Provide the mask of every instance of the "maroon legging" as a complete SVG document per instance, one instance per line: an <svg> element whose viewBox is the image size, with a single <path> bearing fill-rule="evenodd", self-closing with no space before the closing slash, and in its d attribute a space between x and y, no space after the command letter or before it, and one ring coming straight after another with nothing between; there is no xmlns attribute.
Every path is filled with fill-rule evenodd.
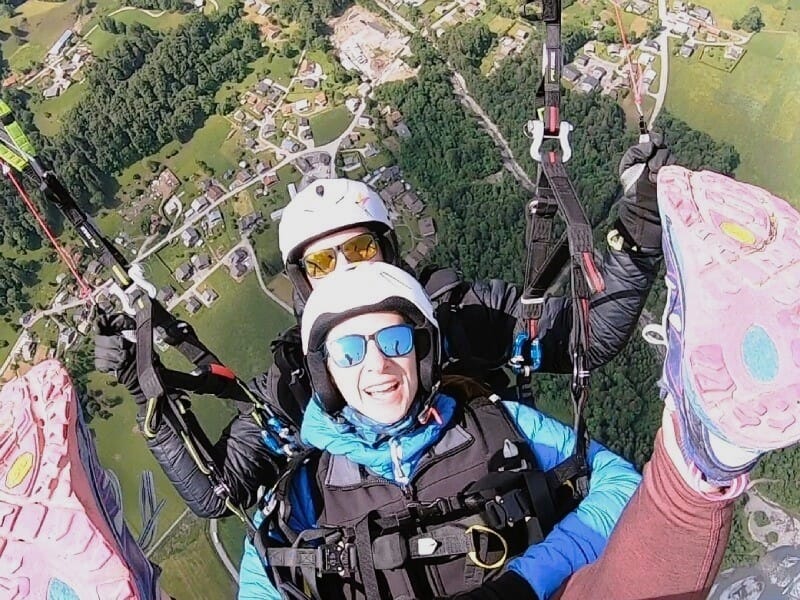
<svg viewBox="0 0 800 600"><path fill-rule="evenodd" d="M734 500L714 501L705 499L688 487L667 454L659 430L651 460L644 468L643 481L633 496L609 539L606 549L598 560L575 573L554 597L563 600L700 600L706 598L720 567L730 531Z"/></svg>

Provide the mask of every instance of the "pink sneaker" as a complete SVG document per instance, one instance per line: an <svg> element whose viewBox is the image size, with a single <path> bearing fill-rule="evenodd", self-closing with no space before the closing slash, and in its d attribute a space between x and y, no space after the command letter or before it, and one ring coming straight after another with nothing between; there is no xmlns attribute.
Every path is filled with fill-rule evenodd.
<svg viewBox="0 0 800 600"><path fill-rule="evenodd" d="M727 482L751 469L760 454L800 442L800 216L789 204L761 189L712 172L693 172L673 165L660 170L658 181L659 206L664 226L664 247L669 295L664 313L667 347L663 378L664 392L680 417L682 451L711 481Z"/></svg>
<svg viewBox="0 0 800 600"><path fill-rule="evenodd" d="M154 600L162 597L157 584L158 570L144 556L125 526L106 475L100 466L91 436L80 415L77 398L68 374L57 361L47 361L38 365L22 377L7 383L0 392L0 599L72 600L95 598L105 600Z"/></svg>

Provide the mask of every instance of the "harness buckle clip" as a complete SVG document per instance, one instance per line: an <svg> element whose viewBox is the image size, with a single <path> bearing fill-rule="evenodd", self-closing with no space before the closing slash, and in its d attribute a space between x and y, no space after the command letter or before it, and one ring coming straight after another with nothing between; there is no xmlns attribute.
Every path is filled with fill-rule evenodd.
<svg viewBox="0 0 800 600"><path fill-rule="evenodd" d="M355 567L356 561L356 555L354 543L339 542L326 544L319 547L317 551L319 558L319 570L322 575L352 573Z"/></svg>
<svg viewBox="0 0 800 600"><path fill-rule="evenodd" d="M572 150L570 143L569 136L574 128L571 123L562 120L556 133L545 132L545 122L540 119L533 119L528 121L525 127L526 132L532 139L530 151L531 157L537 162L542 162L542 153L541 148L545 140L552 139L558 140L561 152L561 162L566 163L571 158Z"/></svg>

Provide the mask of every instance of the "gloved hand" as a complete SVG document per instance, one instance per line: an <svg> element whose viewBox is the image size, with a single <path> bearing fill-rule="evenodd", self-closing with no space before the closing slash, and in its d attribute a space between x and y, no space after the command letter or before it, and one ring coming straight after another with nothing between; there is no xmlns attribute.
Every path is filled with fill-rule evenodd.
<svg viewBox="0 0 800 600"><path fill-rule="evenodd" d="M519 575L511 571L507 571L492 581L482 584L481 586L467 592L463 592L454 596L449 600L538 600L537 596L526 580Z"/></svg>
<svg viewBox="0 0 800 600"><path fill-rule="evenodd" d="M661 167L673 164L677 161L665 144L663 136L659 133L650 133L650 141L637 144L629 148L622 157L619 167L619 175L623 190L623 196L620 202L618 228L620 233L630 245L638 249L657 249L661 247L661 222L657 202L656 180L657 174Z"/></svg>
<svg viewBox="0 0 800 600"><path fill-rule="evenodd" d="M129 390L138 404L146 404L147 400L140 387L137 375L136 362L136 344L123 336L123 332L135 332L135 321L130 317L124 314L102 314L98 317L95 327L95 368L101 372L113 374L116 379Z"/></svg>

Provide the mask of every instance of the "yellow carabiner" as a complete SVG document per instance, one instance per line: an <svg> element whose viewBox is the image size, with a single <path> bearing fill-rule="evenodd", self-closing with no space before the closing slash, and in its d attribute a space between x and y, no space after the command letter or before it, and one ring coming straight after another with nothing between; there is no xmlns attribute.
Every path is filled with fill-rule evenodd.
<svg viewBox="0 0 800 600"><path fill-rule="evenodd" d="M500 559L490 564L485 563L478 558L476 552L473 550L467 553L467 556L475 565L488 570L499 568L505 563L508 553L508 546L506 541L500 534L485 526L476 524L469 526L465 532L466 537L470 535L475 531L483 533L495 535L501 541L503 548L503 553Z"/></svg>

